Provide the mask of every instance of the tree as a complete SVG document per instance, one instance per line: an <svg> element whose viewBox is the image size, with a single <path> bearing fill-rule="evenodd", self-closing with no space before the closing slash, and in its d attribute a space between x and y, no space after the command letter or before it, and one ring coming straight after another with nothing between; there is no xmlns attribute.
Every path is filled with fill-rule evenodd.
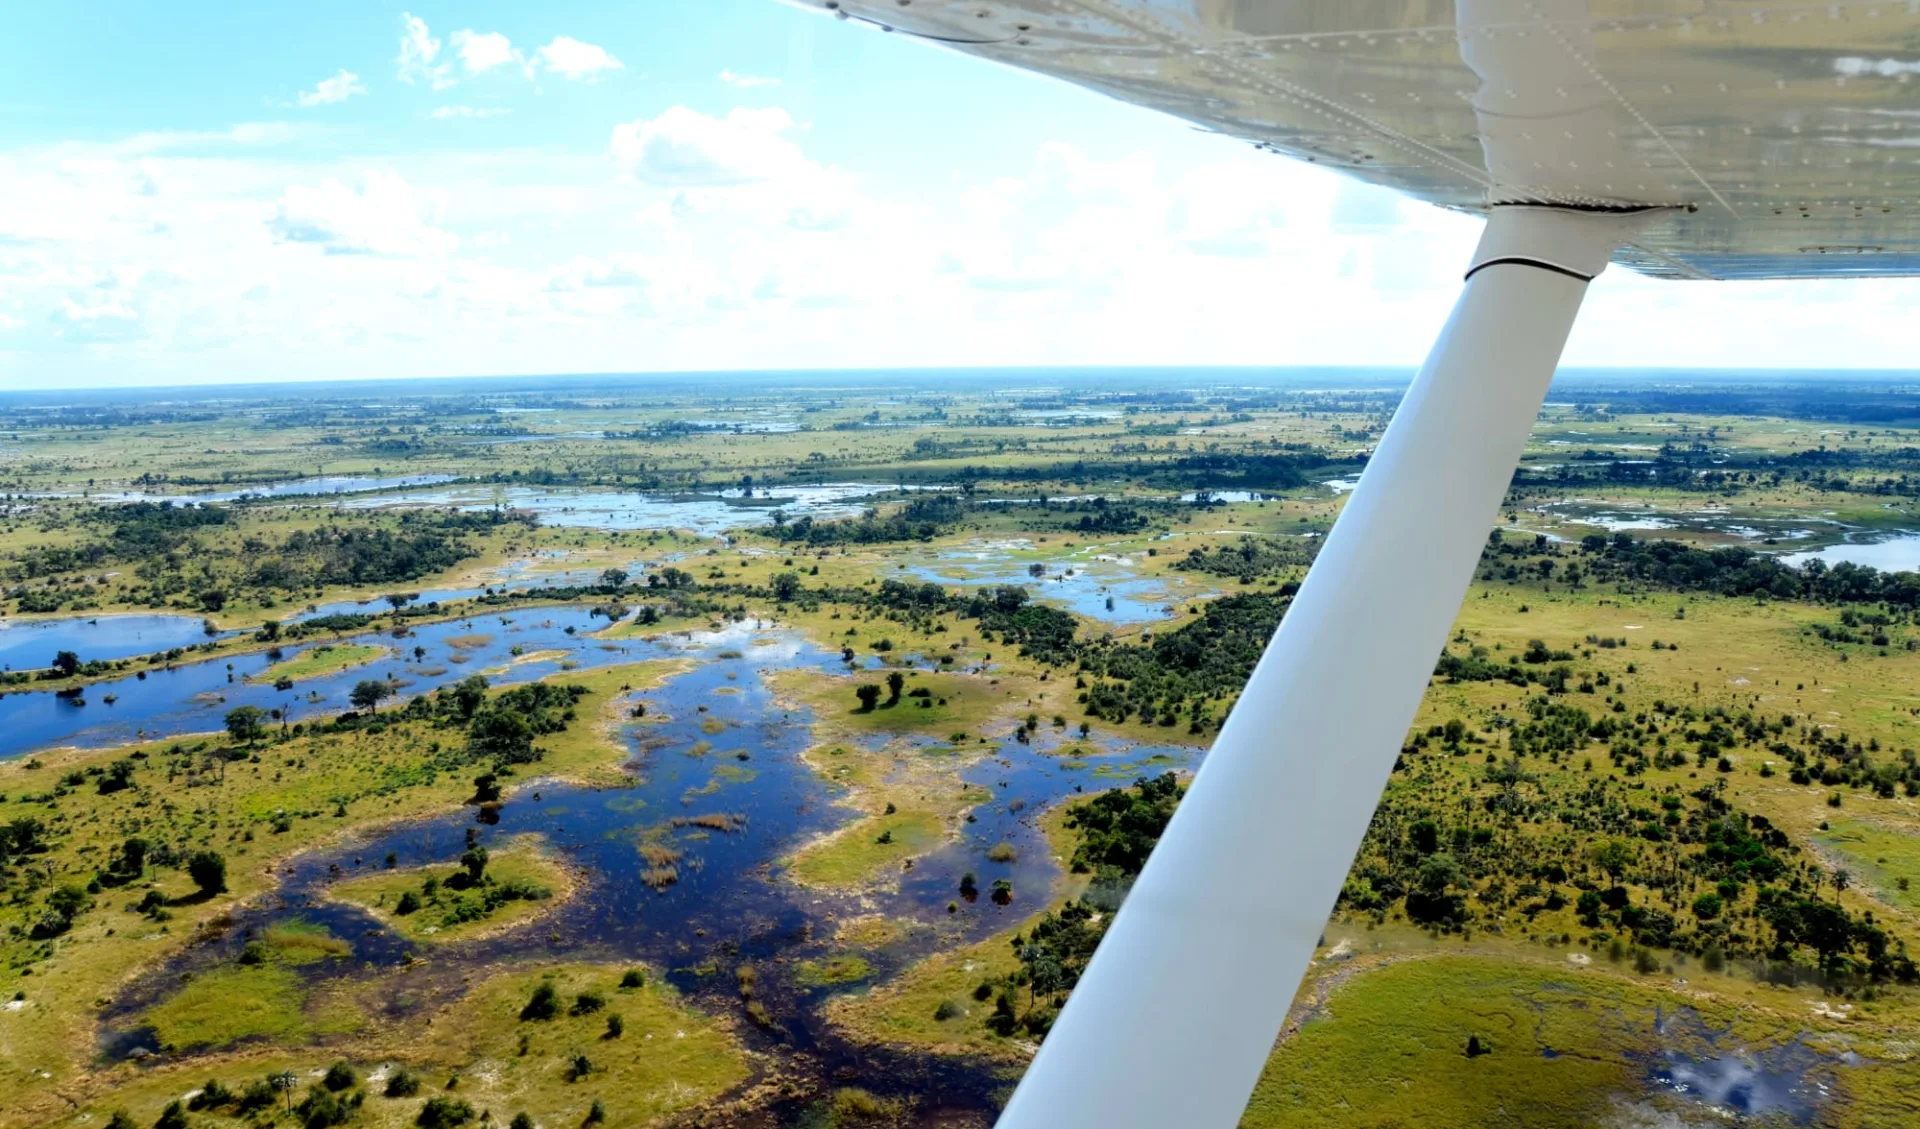
<svg viewBox="0 0 1920 1129"><path fill-rule="evenodd" d="M628 582L629 574L620 568L614 567L603 570L600 579L601 585L608 588L621 588Z"/></svg>
<svg viewBox="0 0 1920 1129"><path fill-rule="evenodd" d="M229 710L225 717L225 726L229 735L236 744L247 745L260 740L265 734L266 711L259 707L250 705L242 705Z"/></svg>
<svg viewBox="0 0 1920 1129"><path fill-rule="evenodd" d="M473 802L483 804L493 803L500 799L501 791L496 774L489 772L474 778L475 791Z"/></svg>
<svg viewBox="0 0 1920 1129"><path fill-rule="evenodd" d="M370 679L358 681L350 693L350 701L356 708L371 711L376 710L379 703L392 694L392 689L386 682Z"/></svg>
<svg viewBox="0 0 1920 1129"><path fill-rule="evenodd" d="M469 746L477 754L508 764L528 763L535 759L532 728L524 716L514 710L496 709L481 715L472 722L469 729Z"/></svg>
<svg viewBox="0 0 1920 1129"><path fill-rule="evenodd" d="M888 690L888 698L886 704L890 706L897 704L900 699L903 690L905 679L903 674L898 671L890 671L885 678Z"/></svg>
<svg viewBox="0 0 1920 1129"><path fill-rule="evenodd" d="M801 590L801 581L798 573L787 571L774 574L771 584L774 597L781 602L787 602L796 598Z"/></svg>
<svg viewBox="0 0 1920 1129"><path fill-rule="evenodd" d="M477 846L467 849L460 858L460 863L466 870L471 882L478 883L481 879L489 860L489 853L485 847Z"/></svg>
<svg viewBox="0 0 1920 1129"><path fill-rule="evenodd" d="M63 650L57 653L51 665L53 670L62 677L71 677L77 673L81 662L76 652Z"/></svg>
<svg viewBox="0 0 1920 1129"><path fill-rule="evenodd" d="M855 693L860 705L858 712L872 712L878 704L881 691L879 686L871 684L864 684L856 687Z"/></svg>
<svg viewBox="0 0 1920 1129"><path fill-rule="evenodd" d="M1609 839L1594 846L1590 852L1591 861L1605 872L1616 884L1620 882L1627 869L1636 861L1637 855L1631 845L1620 839Z"/></svg>
<svg viewBox="0 0 1920 1129"><path fill-rule="evenodd" d="M187 869L190 877L203 895L210 897L226 890L226 863L222 856L210 850L199 850L190 855L187 861Z"/></svg>
<svg viewBox="0 0 1920 1129"><path fill-rule="evenodd" d="M145 839L138 837L129 837L122 845L119 859L115 868L122 873L137 877L144 872L150 845Z"/></svg>
<svg viewBox="0 0 1920 1129"><path fill-rule="evenodd" d="M155 1123L154 1129L187 1129L189 1123L182 1102L178 1100L174 1100L164 1107L159 1117Z"/></svg>
<svg viewBox="0 0 1920 1129"><path fill-rule="evenodd" d="M291 1113L292 1107L291 1095L297 1084L297 1077L293 1072L284 1070L282 1072L269 1076L269 1080L275 1089L282 1091L286 1096L287 1110Z"/></svg>

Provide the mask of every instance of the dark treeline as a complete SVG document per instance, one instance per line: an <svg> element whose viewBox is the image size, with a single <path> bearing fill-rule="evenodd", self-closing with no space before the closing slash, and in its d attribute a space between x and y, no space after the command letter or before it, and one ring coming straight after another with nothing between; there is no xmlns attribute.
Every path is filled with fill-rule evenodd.
<svg viewBox="0 0 1920 1129"><path fill-rule="evenodd" d="M1185 791L1171 772L1152 779L1138 779L1131 788L1101 793L1068 809L1067 824L1081 838L1070 864L1074 873L1092 873L1093 881L1079 899L1043 916L1028 933L1014 935L1011 942L1020 967L1007 977L983 979L973 990L974 1000L995 1002L986 1024L1004 1037L1020 1030L1043 1037L1079 980L1132 882L1138 875ZM962 880L961 893L967 895L974 881L970 873Z"/></svg>
<svg viewBox="0 0 1920 1129"><path fill-rule="evenodd" d="M1079 699L1089 717L1120 723L1133 718L1168 727L1185 723L1190 734L1208 733L1224 716L1226 706L1242 687L1291 600L1290 593L1232 595L1206 602L1195 621L1139 642L1119 642L1107 637L1080 639L1077 619L1063 611L1031 602L1024 588L1004 586L973 594L953 594L937 584L911 584L888 579L874 592L857 589L822 592L827 598L859 603L911 618L943 611L979 620L982 641L1014 644L1021 654L1051 666L1074 668Z"/></svg>
<svg viewBox="0 0 1920 1129"><path fill-rule="evenodd" d="M1322 542L1317 538L1289 538L1285 540L1247 536L1229 544L1191 550L1187 556L1174 564L1174 568L1233 578L1247 584L1279 572L1305 568L1311 565Z"/></svg>
<svg viewBox="0 0 1920 1129"><path fill-rule="evenodd" d="M1800 600L1827 604L1886 603L1909 609L1920 604L1920 573L1882 571L1845 562L1831 566L1817 560L1795 567L1768 553L1737 547L1702 549L1667 540L1641 540L1623 534L1585 536L1576 548L1553 544L1542 537L1517 539L1494 535L1482 557L1482 579L1518 579L1525 575L1575 586L1608 583L1729 596Z"/></svg>

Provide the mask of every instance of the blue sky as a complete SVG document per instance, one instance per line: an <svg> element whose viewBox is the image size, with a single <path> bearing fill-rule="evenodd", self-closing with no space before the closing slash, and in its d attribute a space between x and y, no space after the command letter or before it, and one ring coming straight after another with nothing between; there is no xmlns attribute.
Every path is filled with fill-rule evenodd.
<svg viewBox="0 0 1920 1129"><path fill-rule="evenodd" d="M1416 363L1446 313L1479 225L1072 88L769 0L281 5L78 1L8 11L9 66L0 72L0 388L600 371L992 365ZM1906 322L1916 283L1663 285L1611 270L1596 286L1566 359L1578 365L1897 367L1911 363Z"/></svg>

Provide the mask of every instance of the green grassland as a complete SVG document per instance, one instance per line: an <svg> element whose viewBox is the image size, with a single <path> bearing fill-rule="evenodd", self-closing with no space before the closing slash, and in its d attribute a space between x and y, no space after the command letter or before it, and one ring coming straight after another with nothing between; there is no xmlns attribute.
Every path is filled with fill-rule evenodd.
<svg viewBox="0 0 1920 1129"><path fill-rule="evenodd" d="M153 1122L165 1104L199 1088L211 1077L237 1095L250 1083L290 1069L296 1078L295 1104L321 1086L320 1074L330 1063L346 1063L355 1079L339 1095L365 1094L354 1124L391 1129L413 1125L425 1101L438 1096L464 1101L501 1123L524 1111L542 1125L579 1125L597 1100L610 1127L650 1126L738 1087L753 1071L752 1058L724 1026L689 1006L659 979L656 969L570 963L494 967L460 999L401 1023L340 1033L327 1046L296 1050L262 1046L242 1053L143 1070L119 1065L72 1092L72 1105L36 1123L16 1119L31 1112L16 1105L0 1116L8 1124L38 1123L68 1129L103 1125L111 1111L124 1110L140 1125ZM209 1000L202 1022L231 1030L251 1020L259 1036L302 1037L310 1033L289 1019L285 977L250 972L202 977L228 993ZM231 1102L195 1112L192 1124L224 1129L261 1123ZM521 1017L537 985L550 984L559 1003L552 1019ZM401 970L360 991L381 994L404 992L409 973ZM389 1095L393 1077L405 1072L419 1080L414 1094ZM245 1018L219 1019L210 1014L222 997ZM344 1003L334 1010L363 1014L375 1002L372 998ZM234 993L264 991L265 1001L235 1000ZM628 972L639 972L643 986L622 987ZM619 1016L621 1031L612 1035L608 1017ZM600 1001L590 1009L579 1004L582 995Z"/></svg>
<svg viewBox="0 0 1920 1129"><path fill-rule="evenodd" d="M253 677L253 681L274 682L283 678L295 681L329 675L367 664L392 653L391 649L383 646L363 644L318 644L304 650L293 658L273 664Z"/></svg>
<svg viewBox="0 0 1920 1129"><path fill-rule="evenodd" d="M483 888L464 888L459 884L467 872L451 861L440 865L391 869L340 881L329 887L328 896L360 907L411 941L441 944L492 934L523 923L557 908L575 890L576 882L564 864L532 836L524 836L490 852L482 878L487 886L529 891L529 895L502 901L490 911L480 899ZM398 911L406 894L414 894L419 907L401 915ZM427 893L426 882L434 880L433 893Z"/></svg>

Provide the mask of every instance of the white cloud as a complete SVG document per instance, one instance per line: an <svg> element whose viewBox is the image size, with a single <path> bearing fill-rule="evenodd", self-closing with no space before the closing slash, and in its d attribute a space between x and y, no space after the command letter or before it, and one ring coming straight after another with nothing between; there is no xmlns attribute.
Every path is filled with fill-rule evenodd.
<svg viewBox="0 0 1920 1129"><path fill-rule="evenodd" d="M285 242L317 245L329 254L372 254L408 257L445 255L458 247L458 237L433 226L423 217L422 201L403 178L392 172L376 170L365 172L358 191L331 176L317 186L291 185L283 193L268 226L276 238Z"/></svg>
<svg viewBox="0 0 1920 1129"><path fill-rule="evenodd" d="M603 48L566 36L559 36L536 51L537 61L547 69L574 80L592 80L604 72L623 69L623 64Z"/></svg>
<svg viewBox="0 0 1920 1129"><path fill-rule="evenodd" d="M453 84L451 63L440 61L442 42L432 36L425 21L404 11L401 15L402 31L399 53L396 60L398 78L410 84L423 83L437 90Z"/></svg>
<svg viewBox="0 0 1920 1129"><path fill-rule="evenodd" d="M505 115L512 111L503 107L478 107L462 104L450 104L437 107L428 115L434 119L472 119L487 118Z"/></svg>
<svg viewBox="0 0 1920 1129"><path fill-rule="evenodd" d="M751 88L783 85L780 78L737 73L729 69L723 69L717 77L722 82L739 88Z"/></svg>
<svg viewBox="0 0 1920 1129"><path fill-rule="evenodd" d="M781 135L794 124L785 110L736 108L721 119L677 105L654 117L615 126L610 145L613 157L643 180L666 185L697 186L738 185L771 179L806 166L798 145Z"/></svg>
<svg viewBox="0 0 1920 1129"><path fill-rule="evenodd" d="M518 52L514 50L507 36L498 32L480 33L465 29L454 32L450 37L450 45L457 52L466 71L470 74L477 74L505 65L524 62Z"/></svg>
<svg viewBox="0 0 1920 1129"><path fill-rule="evenodd" d="M299 107L308 108L342 102L353 96L367 93L367 89L354 73L341 68L334 76L319 81L313 90L300 93L297 99Z"/></svg>

